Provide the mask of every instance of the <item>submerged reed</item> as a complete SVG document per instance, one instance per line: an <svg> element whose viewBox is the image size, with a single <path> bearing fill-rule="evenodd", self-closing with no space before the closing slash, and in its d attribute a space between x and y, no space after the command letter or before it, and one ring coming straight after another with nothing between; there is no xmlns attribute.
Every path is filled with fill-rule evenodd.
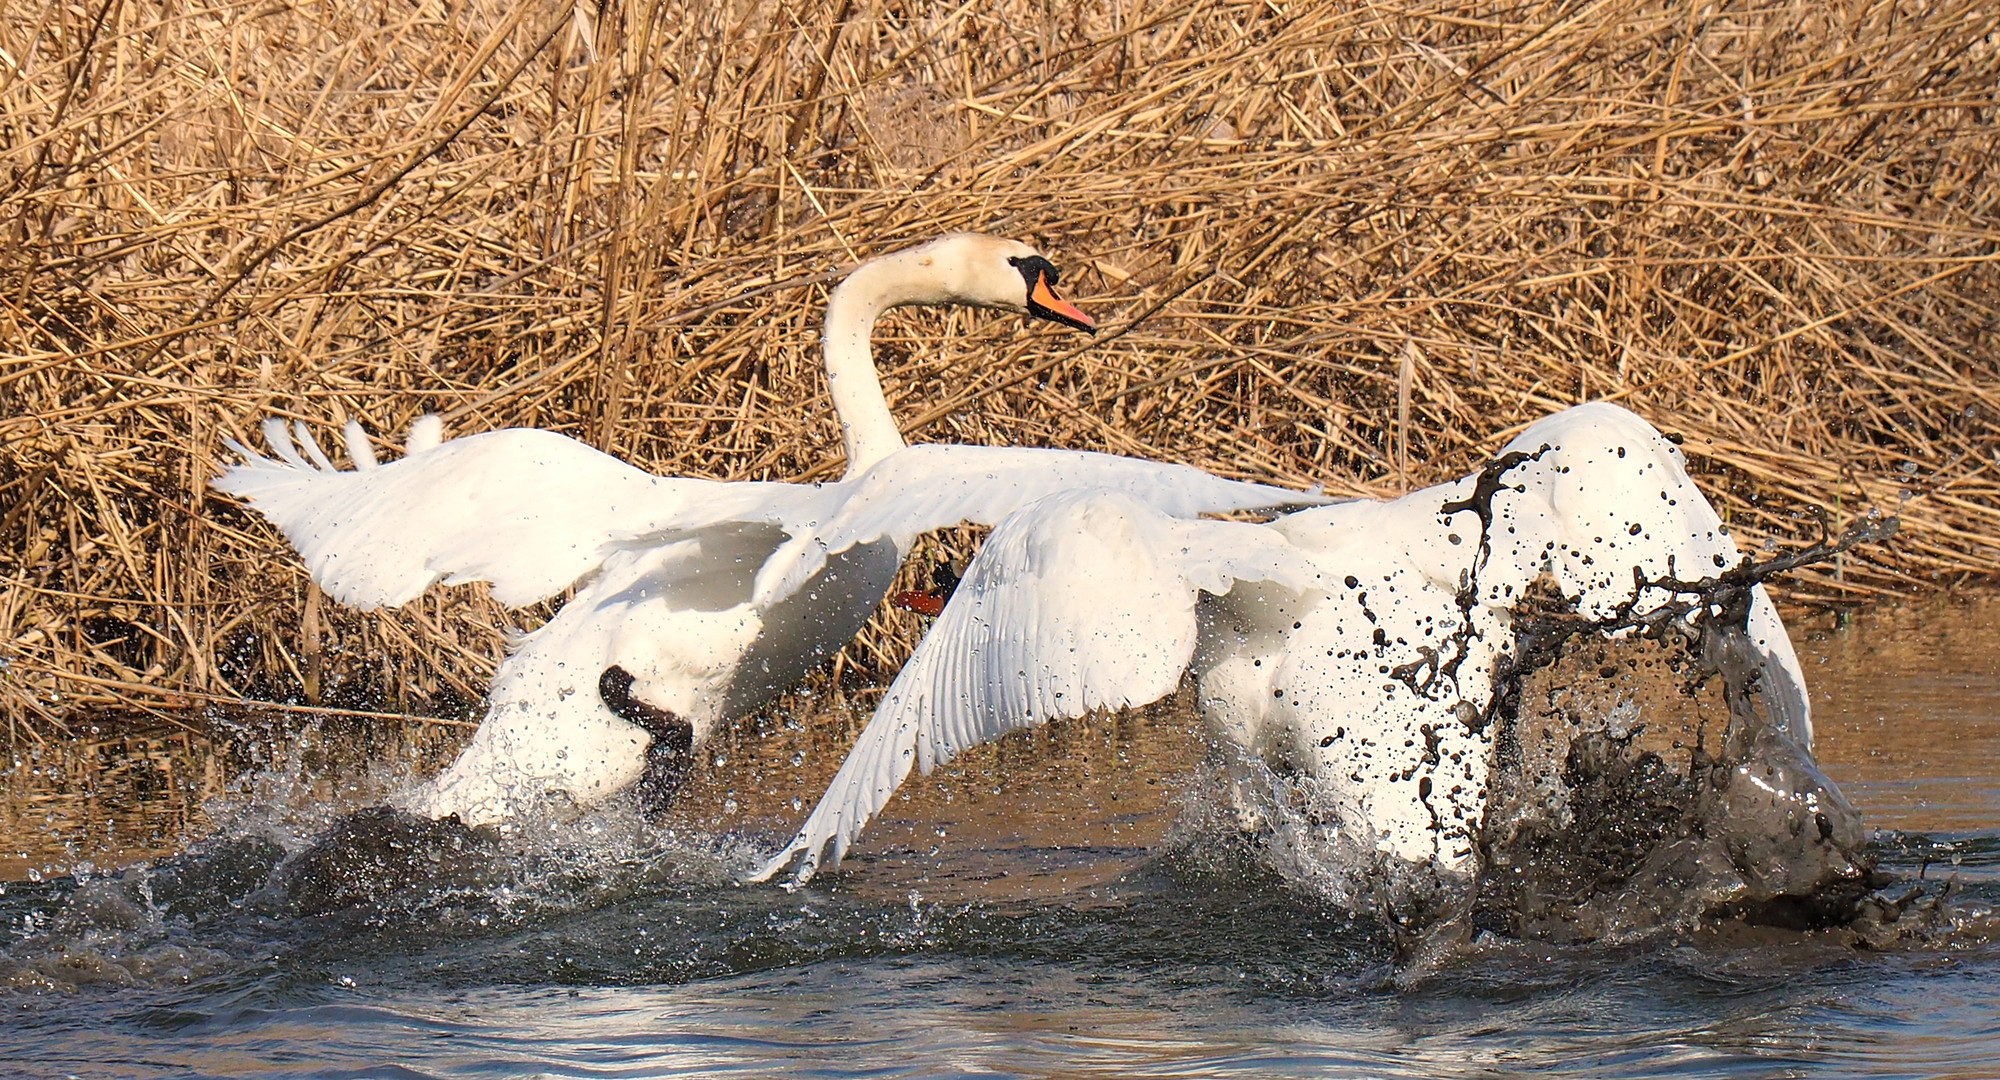
<svg viewBox="0 0 2000 1080"><path fill-rule="evenodd" d="M456 712L477 698L512 620L476 587L437 592L398 612L362 616L321 601L272 529L204 487L224 448L270 414L399 434L421 412L443 412L453 433L527 424L565 431L651 470L718 478L807 479L836 475L839 443L817 372L815 327L831 270L943 230L979 228L1039 243L1109 332L1075 342L974 313L896 316L877 349L910 438L1084 447L1187 462L1230 475L1378 495L1463 472L1534 417L1583 400L1613 398L1682 436L1692 464L1746 546L1805 538L1814 506L1841 522L1879 507L1904 516L1898 540L1795 579L1793 600L1843 603L2000 572L2000 228L1992 170L2000 137L2000 11L1979 0L1858 0L1854 4L1406 0L1366 5L1225 0L1093 0L1067 5L645 0L590 6L388 0L30 0L0 12L0 681L9 736L44 738L81 706L180 712L245 696L368 711ZM886 612L825 677L879 677L914 640L914 618Z"/></svg>

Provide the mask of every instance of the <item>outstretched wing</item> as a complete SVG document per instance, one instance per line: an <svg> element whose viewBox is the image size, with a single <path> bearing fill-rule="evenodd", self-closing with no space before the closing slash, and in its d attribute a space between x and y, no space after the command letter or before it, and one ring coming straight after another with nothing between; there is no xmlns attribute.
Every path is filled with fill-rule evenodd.
<svg viewBox="0 0 2000 1080"><path fill-rule="evenodd" d="M1268 580L1301 591L1317 576L1305 556L1272 529L1242 523L1177 519L1144 499L1119 491L1083 490L1050 495L1012 513L990 536L938 620L890 688L835 778L794 840L754 878L767 880L798 859L794 882L811 878L830 840L836 866L863 825L882 807L915 765L925 773L963 751L1017 729L1091 711L1149 703L1172 692L1195 650L1199 593L1225 594L1238 580Z"/></svg>
<svg viewBox="0 0 2000 1080"><path fill-rule="evenodd" d="M888 537L904 550L923 532L967 522L993 526L1022 507L1054 493L1075 489L1122 493L1176 518L1244 510L1317 506L1333 501L1323 494L1222 479L1195 468L1100 453L1052 449L920 444L892 454L852 481L844 482L836 510L808 531L793 530L793 538L759 572L756 585L757 602L768 605L796 590L816 573L829 554Z"/></svg>
<svg viewBox="0 0 2000 1080"><path fill-rule="evenodd" d="M312 460L302 456L283 422L273 419L263 429L279 459L267 458L231 440L228 445L244 458L212 482L217 489L248 501L292 540L316 582L336 601L365 610L407 603L439 579L454 584L478 580L491 581L495 598L513 607L554 595L599 566L608 543L622 536L703 525L736 517L769 520L774 505L811 490L783 484L738 484L654 476L566 436L536 429L506 429L437 443L433 424L413 429L412 452L392 463L378 466L363 434L350 426L352 470L336 469L301 424L297 430Z"/></svg>

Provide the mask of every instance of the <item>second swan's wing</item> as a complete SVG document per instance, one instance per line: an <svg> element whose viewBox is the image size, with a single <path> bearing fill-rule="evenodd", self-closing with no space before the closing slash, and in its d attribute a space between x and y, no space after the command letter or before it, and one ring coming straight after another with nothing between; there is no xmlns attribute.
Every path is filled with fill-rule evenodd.
<svg viewBox="0 0 2000 1080"><path fill-rule="evenodd" d="M836 866L853 840L915 766L925 772L970 748L1017 729L1106 708L1145 704L1172 693L1196 646L1199 593L1223 594L1238 580L1268 580L1301 591L1316 577L1306 558L1273 530L1250 524L1176 518L1124 492L1081 490L1051 495L1013 512L990 536L938 620L894 682L821 799L791 844L767 863L754 880L769 880L797 860L794 882L811 879L830 841Z"/></svg>

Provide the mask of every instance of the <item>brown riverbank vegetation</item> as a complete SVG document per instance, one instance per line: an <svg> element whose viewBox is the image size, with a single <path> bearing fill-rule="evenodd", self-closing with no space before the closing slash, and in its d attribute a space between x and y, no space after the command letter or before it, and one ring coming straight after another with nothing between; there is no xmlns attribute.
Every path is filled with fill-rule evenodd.
<svg viewBox="0 0 2000 1080"><path fill-rule="evenodd" d="M399 612L361 616L319 601L281 536L205 486L230 436L250 440L266 414L328 427L353 416L392 440L428 411L458 434L515 424L558 428L651 470L736 480L835 476L839 442L817 371L816 326L829 270L944 230L978 228L1037 242L1107 332L1076 340L982 313L896 314L877 340L887 384L912 439L1093 448L1187 462L1236 476L1380 495L1466 471L1527 421L1580 400L1614 398L1684 439L1693 467L1749 547L1809 537L1812 506L1840 521L1875 508L1904 515L1899 539L1796 578L1794 600L1839 603L1990 578L2000 567L2000 11L1982 0L1804 2L1117 0L930 5L884 0L623 0L585 8L475 0L29 0L0 8L0 709L15 739L56 733L79 706L143 709L170 717L240 695L370 710L461 711L478 696L511 622L477 587L438 591ZM914 638L915 617L888 612L840 662L849 683L881 676Z"/></svg>

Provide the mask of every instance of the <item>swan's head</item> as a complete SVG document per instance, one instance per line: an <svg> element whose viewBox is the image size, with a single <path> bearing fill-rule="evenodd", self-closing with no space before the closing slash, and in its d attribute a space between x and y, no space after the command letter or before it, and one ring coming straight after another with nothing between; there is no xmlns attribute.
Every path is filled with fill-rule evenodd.
<svg viewBox="0 0 2000 1080"><path fill-rule="evenodd" d="M913 287L894 303L955 303L1012 311L1094 333L1097 325L1086 313L1056 293L1059 274L1053 263L1030 246L1013 240L976 233L960 233L947 236L882 260L899 264L905 283Z"/></svg>

